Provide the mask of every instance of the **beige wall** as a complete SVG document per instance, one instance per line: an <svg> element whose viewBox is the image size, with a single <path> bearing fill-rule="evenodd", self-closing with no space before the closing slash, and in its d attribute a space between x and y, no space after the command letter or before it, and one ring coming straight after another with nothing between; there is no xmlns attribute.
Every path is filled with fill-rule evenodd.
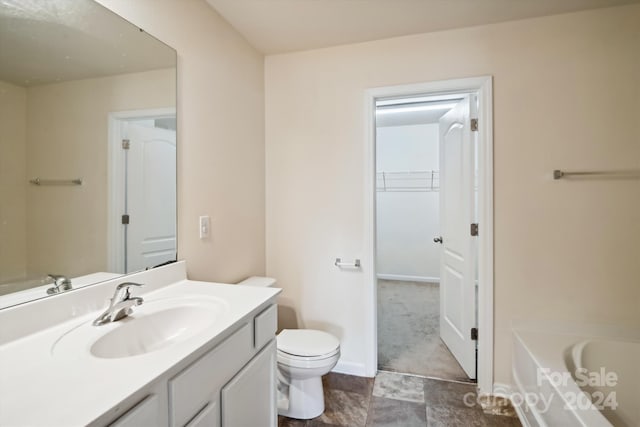
<svg viewBox="0 0 640 427"><path fill-rule="evenodd" d="M297 53L266 57L267 272L285 288L284 298L295 307L303 326L322 327L341 336L344 361L356 367L364 362L365 290L362 273L340 272L332 266L333 257L355 258L363 255L364 92L367 88L484 75L494 76L495 217L495 382L510 383L511 351L510 323L520 319L593 322L640 327L640 180L552 181L550 172L557 167L572 170L602 170L640 167L640 146L637 127L640 108L640 6L636 5L392 39Z"/></svg>
<svg viewBox="0 0 640 427"><path fill-rule="evenodd" d="M27 187L26 174L26 92L24 88L0 81L0 234L0 282L24 277L26 269L26 191ZM0 294L5 293L0 290Z"/></svg>
<svg viewBox="0 0 640 427"><path fill-rule="evenodd" d="M74 277L98 271L107 271L108 135L108 116L110 112L175 106L175 69L168 69L30 87L27 92L27 176L54 179L84 178L83 187L58 186L42 187L30 185L27 191L27 242L28 274L37 278L52 272Z"/></svg>
<svg viewBox="0 0 640 427"><path fill-rule="evenodd" d="M209 6L202 0L174 1L140 0L98 0L103 4L176 49L178 56L178 257L188 261L188 275L193 279L233 282L250 275L263 274L265 269L264 212L264 93L263 56L256 51ZM211 215L211 239L199 240L197 223L200 215Z"/></svg>

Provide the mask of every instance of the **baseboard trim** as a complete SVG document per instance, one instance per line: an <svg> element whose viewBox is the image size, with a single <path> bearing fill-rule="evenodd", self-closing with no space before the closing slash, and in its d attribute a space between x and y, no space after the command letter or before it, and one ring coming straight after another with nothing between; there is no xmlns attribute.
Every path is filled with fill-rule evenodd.
<svg viewBox="0 0 640 427"><path fill-rule="evenodd" d="M510 385L502 383L494 383L493 390L493 395L506 398L511 399L512 391L512 389Z"/></svg>
<svg viewBox="0 0 640 427"><path fill-rule="evenodd" d="M437 277L417 276L405 275L387 274L376 274L377 279L385 280L408 281L420 282L431 283L439 283L441 279Z"/></svg>
<svg viewBox="0 0 640 427"><path fill-rule="evenodd" d="M524 413L523 405L514 405L513 403L512 396L514 392L512 386L506 384L500 383L494 383L493 391L493 395L507 398L510 400L513 407L519 420L523 427L533 427Z"/></svg>
<svg viewBox="0 0 640 427"><path fill-rule="evenodd" d="M332 372L363 377L367 377L366 372L365 366L363 363L359 363L347 361L339 360L335 367L332 370Z"/></svg>

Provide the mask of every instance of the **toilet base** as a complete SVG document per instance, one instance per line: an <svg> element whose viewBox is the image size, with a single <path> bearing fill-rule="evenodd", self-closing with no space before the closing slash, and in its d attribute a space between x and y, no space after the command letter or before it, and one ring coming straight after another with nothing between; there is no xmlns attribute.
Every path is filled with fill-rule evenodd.
<svg viewBox="0 0 640 427"><path fill-rule="evenodd" d="M288 392L289 402L287 409L278 408L278 413L283 416L298 419L311 419L320 416L324 411L324 397L321 376L298 380L289 378L288 381L289 394Z"/></svg>

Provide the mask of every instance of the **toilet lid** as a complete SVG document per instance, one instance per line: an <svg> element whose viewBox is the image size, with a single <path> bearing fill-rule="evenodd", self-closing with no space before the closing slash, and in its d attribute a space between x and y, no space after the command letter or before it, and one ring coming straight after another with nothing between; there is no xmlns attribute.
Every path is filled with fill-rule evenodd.
<svg viewBox="0 0 640 427"><path fill-rule="evenodd" d="M280 332L277 337L277 350L296 356L319 356L334 352L339 346L339 340L330 334L322 331L305 329L285 329Z"/></svg>

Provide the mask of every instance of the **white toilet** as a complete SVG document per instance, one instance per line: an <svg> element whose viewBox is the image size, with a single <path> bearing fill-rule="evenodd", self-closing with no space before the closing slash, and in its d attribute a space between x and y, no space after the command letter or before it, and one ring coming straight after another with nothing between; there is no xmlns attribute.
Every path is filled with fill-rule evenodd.
<svg viewBox="0 0 640 427"><path fill-rule="evenodd" d="M322 331L307 329L284 329L277 336L278 398L278 413L283 416L299 419L312 419L324 413L324 397L321 377L331 371L338 361L340 354L340 344L338 339L332 335ZM275 279L263 277L252 277L238 284L252 286L275 286Z"/></svg>

